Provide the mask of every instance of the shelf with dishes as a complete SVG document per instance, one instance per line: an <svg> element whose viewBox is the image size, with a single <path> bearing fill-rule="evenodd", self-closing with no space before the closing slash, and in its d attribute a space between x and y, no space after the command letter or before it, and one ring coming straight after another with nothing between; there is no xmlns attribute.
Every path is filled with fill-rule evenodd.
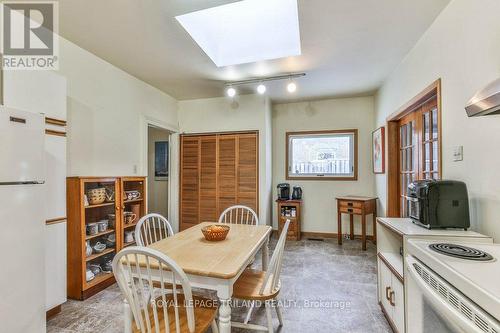
<svg viewBox="0 0 500 333"><path fill-rule="evenodd" d="M147 213L146 184L146 177L68 177L67 181L68 225L68 251L68 280L68 298L84 300L113 283L112 262L115 255L124 247L134 245L135 241L134 229L140 218Z"/></svg>
<svg viewBox="0 0 500 333"><path fill-rule="evenodd" d="M135 228L140 219L147 213L146 186L145 178L141 177L128 177L126 178L122 178L123 202L123 206L122 227L123 231L122 236L123 247L131 246L136 244L135 235Z"/></svg>

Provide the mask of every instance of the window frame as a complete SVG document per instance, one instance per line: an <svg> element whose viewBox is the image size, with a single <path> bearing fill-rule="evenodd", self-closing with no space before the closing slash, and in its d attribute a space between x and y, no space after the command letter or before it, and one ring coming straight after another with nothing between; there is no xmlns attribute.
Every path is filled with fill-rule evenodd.
<svg viewBox="0 0 500 333"><path fill-rule="evenodd" d="M286 180L314 180L319 181L323 180L332 181L358 181L358 129L344 129L342 130L330 130L312 131L308 131L286 132L286 151L285 164ZM312 175L310 174L302 176L291 174L289 166L290 166L290 159L292 156L290 149L292 148L290 144L290 138L296 136L310 136L339 135L342 134L353 135L353 145L352 149L353 153L353 171L352 176L345 176L319 175Z"/></svg>

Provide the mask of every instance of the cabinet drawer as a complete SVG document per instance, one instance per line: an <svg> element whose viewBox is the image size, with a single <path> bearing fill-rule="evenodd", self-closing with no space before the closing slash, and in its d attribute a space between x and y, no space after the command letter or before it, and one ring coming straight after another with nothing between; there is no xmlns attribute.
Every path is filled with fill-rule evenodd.
<svg viewBox="0 0 500 333"><path fill-rule="evenodd" d="M293 231L297 231L297 225L296 221L292 221L292 219L289 225L288 231L289 233ZM279 224L279 229L282 230L285 224L286 220L284 221L280 221Z"/></svg>
<svg viewBox="0 0 500 333"><path fill-rule="evenodd" d="M354 208L343 206L340 207L340 211L341 213L358 214L362 214L362 209L360 208Z"/></svg>
<svg viewBox="0 0 500 333"><path fill-rule="evenodd" d="M358 208L362 208L363 204L362 202L348 201L340 201L339 203L341 207Z"/></svg>

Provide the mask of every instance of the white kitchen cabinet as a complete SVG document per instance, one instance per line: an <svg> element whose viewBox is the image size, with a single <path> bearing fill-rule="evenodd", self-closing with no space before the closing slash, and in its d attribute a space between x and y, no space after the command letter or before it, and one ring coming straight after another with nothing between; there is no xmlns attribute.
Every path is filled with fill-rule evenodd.
<svg viewBox="0 0 500 333"><path fill-rule="evenodd" d="M66 78L56 73L49 71L3 71L4 78L3 97L5 106L31 112L42 113L47 117L62 120L66 120L66 99L67 93L66 82Z"/></svg>
<svg viewBox="0 0 500 333"><path fill-rule="evenodd" d="M66 219L66 137L55 135L45 135L45 142L46 184L46 220L62 219Z"/></svg>
<svg viewBox="0 0 500 333"><path fill-rule="evenodd" d="M52 224L47 224L45 227L45 238L46 242L45 251L45 255L46 289L46 311L54 308L66 302L66 226L66 221Z"/></svg>
<svg viewBox="0 0 500 333"><path fill-rule="evenodd" d="M378 267L378 295L379 302L384 311L388 321L395 332L403 333L407 331L405 319L413 314L407 312L407 304L412 301L409 297L407 278L404 268L404 264L406 253L407 242L411 239L424 239L440 241L441 242L445 240L452 242L467 239L468 242L491 243L493 238L471 231L446 230L438 229L429 229L423 228L415 224L408 218L387 218L377 217L377 245Z"/></svg>
<svg viewBox="0 0 500 333"><path fill-rule="evenodd" d="M397 333L398 332L404 332L404 288L402 283L385 262L379 256L378 262L379 282L379 299L387 318Z"/></svg>
<svg viewBox="0 0 500 333"><path fill-rule="evenodd" d="M392 303L393 311L393 321L396 328L399 332L405 332L405 324L404 311L405 307L404 302L404 285L397 279L395 275L392 275L392 282L391 286L393 294L391 299Z"/></svg>

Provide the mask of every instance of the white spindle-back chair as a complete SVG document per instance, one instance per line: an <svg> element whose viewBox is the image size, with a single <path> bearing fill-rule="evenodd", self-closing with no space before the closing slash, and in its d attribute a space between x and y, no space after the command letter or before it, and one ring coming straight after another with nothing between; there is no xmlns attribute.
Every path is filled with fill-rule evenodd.
<svg viewBox="0 0 500 333"><path fill-rule="evenodd" d="M118 285L130 307L134 321L132 332L148 333L173 332L179 333L190 332L201 332L211 326L213 332L219 332L215 320L217 308L202 302L198 299L194 303L191 287L187 276L175 261L159 251L147 247L133 246L121 250L113 259L113 271ZM129 324L126 317L125 325Z"/></svg>
<svg viewBox="0 0 500 333"><path fill-rule="evenodd" d="M218 223L238 224L255 225L259 225L258 217L254 210L246 206L240 205L237 205L226 208L220 215Z"/></svg>
<svg viewBox="0 0 500 333"><path fill-rule="evenodd" d="M233 297L239 299L255 301L265 301L267 320L267 328L259 325L248 324L248 322L252 308L250 310L244 323L233 322L231 326L242 328L257 330L268 330L268 332L273 332L272 315L272 307L276 310L280 325L283 325L281 309L277 297L281 287L280 275L282 267L283 257L287 234L290 222L288 219L283 228L280 236L270 261L267 271L258 271L250 269L245 270L235 284L233 288ZM254 293L257 289L258 293Z"/></svg>
<svg viewBox="0 0 500 333"><path fill-rule="evenodd" d="M141 218L136 226L135 231L135 238L138 246L147 246L151 244L161 240L167 237L174 235L173 229L167 219L161 215L155 213L151 213Z"/></svg>

